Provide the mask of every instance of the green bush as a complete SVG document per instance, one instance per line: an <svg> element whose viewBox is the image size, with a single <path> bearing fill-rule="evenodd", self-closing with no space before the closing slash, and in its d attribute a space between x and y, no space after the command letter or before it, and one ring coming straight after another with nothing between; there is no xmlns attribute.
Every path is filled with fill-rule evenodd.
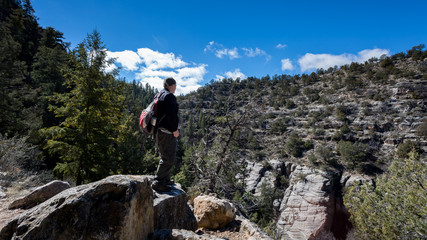
<svg viewBox="0 0 427 240"><path fill-rule="evenodd" d="M2 182L3 187L8 187L12 184L21 181L20 179L27 177L36 172L41 175L38 179L34 179L31 184L38 184L40 180L44 184L43 178L44 179L48 180L54 177L51 172L41 172L45 167L42 155L37 147L26 142L28 137L17 138L19 137L8 138L0 134L0 172L6 172L7 174L0 174L0 182Z"/></svg>
<svg viewBox="0 0 427 240"><path fill-rule="evenodd" d="M288 139L285 146L286 149L289 154L295 157L302 157L302 155L304 151L304 141L301 140L296 134L292 133Z"/></svg>
<svg viewBox="0 0 427 240"><path fill-rule="evenodd" d="M398 158L404 159L408 157L410 152L413 151L414 151L418 153L422 153L422 151L418 144L415 143L409 140L405 141L405 142L400 144L397 149L396 154Z"/></svg>
<svg viewBox="0 0 427 240"><path fill-rule="evenodd" d="M292 100L288 99L287 98L285 105L287 109L292 109L296 107L296 105Z"/></svg>
<svg viewBox="0 0 427 240"><path fill-rule="evenodd" d="M427 138L427 117L416 129L416 133L418 136L422 136Z"/></svg>
<svg viewBox="0 0 427 240"><path fill-rule="evenodd" d="M19 137L8 138L0 134L0 170L12 173L15 171L25 170L29 171L34 170L38 170L44 167L40 152L35 146L28 143L27 142L28 137L18 138Z"/></svg>
<svg viewBox="0 0 427 240"><path fill-rule="evenodd" d="M356 236L361 239L425 239L427 232L427 196L425 188L427 185L427 166L426 162L421 160L418 154L411 152L406 160L404 161L398 159L394 160L387 173L384 174L376 179L376 187L366 184L360 186L354 185L345 190L344 202L351 215L350 220L354 227L354 231Z"/></svg>
<svg viewBox="0 0 427 240"><path fill-rule="evenodd" d="M275 133L280 134L284 133L287 129L286 123L281 119L279 119L274 122L273 122L272 126L270 130L271 133Z"/></svg>
<svg viewBox="0 0 427 240"><path fill-rule="evenodd" d="M326 164L331 165L336 163L336 161L334 157L335 155L330 147L322 146L320 146L316 148L316 154L322 162Z"/></svg>
<svg viewBox="0 0 427 240"><path fill-rule="evenodd" d="M340 141L337 146L337 151L340 156L342 161L347 169L352 170L356 169L360 171L363 164L367 159L366 146L360 143L354 143L347 141Z"/></svg>
<svg viewBox="0 0 427 240"><path fill-rule="evenodd" d="M337 118L342 121L345 121L347 116L349 113L349 111L345 105L340 105L338 106L337 106L335 111L336 115Z"/></svg>

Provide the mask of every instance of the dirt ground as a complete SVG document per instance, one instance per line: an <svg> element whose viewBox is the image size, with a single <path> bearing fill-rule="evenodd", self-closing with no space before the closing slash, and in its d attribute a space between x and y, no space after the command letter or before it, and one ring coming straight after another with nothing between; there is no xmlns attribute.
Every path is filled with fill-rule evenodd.
<svg viewBox="0 0 427 240"><path fill-rule="evenodd" d="M14 193L5 192L7 196L6 198L0 199L0 230L11 220L16 216L23 212L25 211L21 209L19 209L9 210L8 207L10 204L12 202L20 196L20 194Z"/></svg>

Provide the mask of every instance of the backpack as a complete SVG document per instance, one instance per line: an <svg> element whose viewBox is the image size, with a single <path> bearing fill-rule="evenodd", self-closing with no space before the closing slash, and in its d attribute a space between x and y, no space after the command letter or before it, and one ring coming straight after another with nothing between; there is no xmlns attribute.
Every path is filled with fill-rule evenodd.
<svg viewBox="0 0 427 240"><path fill-rule="evenodd" d="M157 105L158 101L161 96L162 95L163 99L164 101L164 99L168 93L167 91L166 94L160 94L160 93L156 95L153 101L149 104L147 108L144 109L141 113L139 121L139 124L143 132L147 134L153 134L156 126L157 126Z"/></svg>

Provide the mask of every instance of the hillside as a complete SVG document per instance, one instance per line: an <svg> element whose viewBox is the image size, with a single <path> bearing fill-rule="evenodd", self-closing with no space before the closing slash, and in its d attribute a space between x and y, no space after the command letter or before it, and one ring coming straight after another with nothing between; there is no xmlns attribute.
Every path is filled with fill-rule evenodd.
<svg viewBox="0 0 427 240"><path fill-rule="evenodd" d="M328 198L315 201L328 202L325 208L314 212L334 212L333 222L324 226L338 239L346 239L349 235L349 215L342 201L345 186L354 181L375 183L375 177L385 173L393 160L406 158L413 148L424 162L427 149L427 118L426 114L427 84L427 59L417 57L423 46L416 46L406 53L369 61L362 64L354 63L339 68L321 69L309 75L295 76L286 75L238 80L225 79L218 82L213 82L194 93L179 98L182 124L184 154L180 173L174 177L189 188L189 192L212 191L235 201L239 208L272 235L280 232L291 239L305 239L300 236L286 235L296 223L287 222L289 212L309 219L301 208L286 204L293 194L302 194L302 200L315 193L315 184L320 184L319 190ZM307 181L306 177L314 173L313 179L319 178L326 182ZM306 184L298 187L302 179ZM315 239L323 237L316 235Z"/></svg>
<svg viewBox="0 0 427 240"><path fill-rule="evenodd" d="M319 70L311 75L293 76L286 75L233 81L228 79L219 82L215 82L179 99L184 131L191 142L198 142L203 136L202 132L207 131L204 137L211 140L221 127L214 121L218 117L246 112L249 116L241 130L241 138L247 140L247 144L241 149L250 160L261 161L265 158L285 159L301 163L319 165L326 164L319 155L322 150L329 149L333 152L326 161L334 160L343 165L347 171L355 170L341 161L336 151L338 143L342 141L361 143L361 147L368 157L368 161L361 162L360 170L370 173L380 172L387 168L387 164L395 154L399 145L409 140L425 151L427 147L425 127L426 129L427 60L414 60L410 56L402 57L395 55L390 58L374 59L363 64L353 63L349 66ZM304 146L299 149L290 144L289 139L302 142ZM188 136L189 128L194 129L192 133Z"/></svg>

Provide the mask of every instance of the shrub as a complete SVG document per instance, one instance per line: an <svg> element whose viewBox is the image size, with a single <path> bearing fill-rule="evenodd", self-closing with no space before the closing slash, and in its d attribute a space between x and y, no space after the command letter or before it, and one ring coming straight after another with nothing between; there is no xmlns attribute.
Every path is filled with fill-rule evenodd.
<svg viewBox="0 0 427 240"><path fill-rule="evenodd" d="M307 150L313 149L314 145L313 141L312 140L308 140L304 142L304 149Z"/></svg>
<svg viewBox="0 0 427 240"><path fill-rule="evenodd" d="M422 136L427 138L427 117L416 129L416 133L418 136Z"/></svg>
<svg viewBox="0 0 427 240"><path fill-rule="evenodd" d="M418 144L415 143L409 140L406 141L398 146L396 153L397 157L403 159L408 158L410 152L413 151L414 151L418 153L422 153L422 151Z"/></svg>
<svg viewBox="0 0 427 240"><path fill-rule="evenodd" d="M345 121L347 116L349 113L349 111L345 105L340 105L336 107L336 116L339 120L344 121Z"/></svg>
<svg viewBox="0 0 427 240"><path fill-rule="evenodd" d="M296 134L292 133L288 139L285 146L286 149L289 154L295 157L302 157L302 154L304 150L304 141L301 140Z"/></svg>
<svg viewBox="0 0 427 240"><path fill-rule="evenodd" d="M338 153L341 157L341 159L346 167L347 168L351 170L358 169L359 171L362 166L362 164L366 161L367 155L366 150L366 146L360 143L354 143L347 141L340 141L337 146L337 151Z"/></svg>
<svg viewBox="0 0 427 240"><path fill-rule="evenodd" d="M427 210L427 197L425 189L427 185L427 165L425 161L421 161L418 154L411 152L405 161L397 159L393 161L387 173L384 174L376 179L376 188L368 184L360 186L354 185L347 189L344 198L344 202L351 215L350 220L352 222L356 236L362 239L424 239L427 234L427 224L426 220Z"/></svg>
<svg viewBox="0 0 427 240"><path fill-rule="evenodd" d="M28 137L19 138L15 137L8 139L7 137L0 134L0 171L9 173L5 175L0 174L0 180L3 181L5 188L14 182L23 177L29 176L31 172L38 171L42 170L44 167L42 155L41 155L39 150L34 146L26 142Z"/></svg>
<svg viewBox="0 0 427 240"><path fill-rule="evenodd" d="M287 98L285 105L287 109L292 109L296 107L296 105L292 100L288 99Z"/></svg>
<svg viewBox="0 0 427 240"><path fill-rule="evenodd" d="M273 124L270 130L270 132L275 133L281 134L285 132L287 130L286 123L281 119L276 120Z"/></svg>
<svg viewBox="0 0 427 240"><path fill-rule="evenodd" d="M7 137L0 135L0 169L3 171L12 171L21 169L30 170L38 170L43 167L43 163L41 158L40 151L34 146L26 142L28 137L19 138L15 137L8 139Z"/></svg>
<svg viewBox="0 0 427 240"><path fill-rule="evenodd" d="M327 164L335 164L336 162L334 158L335 155L330 147L322 146L320 146L316 148L316 154L320 159L323 162Z"/></svg>

